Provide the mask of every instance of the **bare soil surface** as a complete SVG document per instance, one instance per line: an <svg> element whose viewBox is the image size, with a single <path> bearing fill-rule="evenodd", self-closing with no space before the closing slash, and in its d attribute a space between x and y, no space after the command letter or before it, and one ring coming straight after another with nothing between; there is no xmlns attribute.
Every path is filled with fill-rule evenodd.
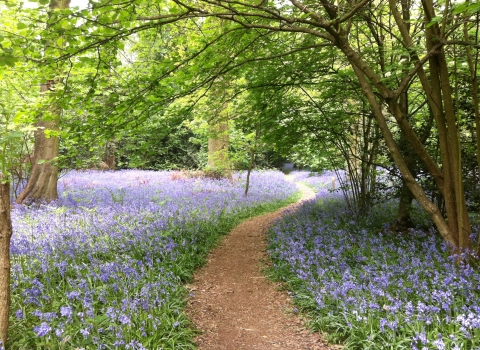
<svg viewBox="0 0 480 350"><path fill-rule="evenodd" d="M287 210L294 210L302 201L314 198L314 192L306 186L299 185L303 195L300 201L275 212L253 218L240 224L228 234L216 249L210 254L207 264L197 271L192 282L188 287L193 295L188 303L187 314L202 334L195 339L200 350L281 349L301 349L318 350L335 349L336 347L327 345L318 334L308 332L299 317L292 312L293 306L287 294L279 289L279 285L266 279L261 271L268 259L266 251L266 229Z"/></svg>

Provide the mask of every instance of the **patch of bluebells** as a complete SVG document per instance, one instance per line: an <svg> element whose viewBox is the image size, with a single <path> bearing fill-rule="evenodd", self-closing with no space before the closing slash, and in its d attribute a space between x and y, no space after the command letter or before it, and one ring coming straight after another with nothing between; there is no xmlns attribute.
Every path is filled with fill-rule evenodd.
<svg viewBox="0 0 480 350"><path fill-rule="evenodd" d="M12 317L11 347L21 349L45 348L124 349L174 349L191 348L194 333L183 311L187 290L183 286L217 240L219 235L226 232L239 220L271 206L291 200L297 190L295 185L285 180L282 172L252 172L249 195L244 197L245 174L237 174L231 181L193 178L184 178L173 181L171 172L129 171L112 172L70 172L59 180L59 201L50 204L30 207L15 205L12 214L14 233L11 250L12 256Z"/></svg>
<svg viewBox="0 0 480 350"><path fill-rule="evenodd" d="M287 215L271 227L269 234L269 251L274 263L275 275L287 283L297 306L310 314L313 328L327 332L331 340L345 343L348 349L480 349L480 272L468 264L457 265L455 257L449 256L447 247L433 230L419 227L429 227L424 214L419 214L414 217L418 226L407 233L401 234L391 232L387 223L395 219L396 203L389 203L371 211L367 217L355 219L338 193L322 193L295 212Z"/></svg>

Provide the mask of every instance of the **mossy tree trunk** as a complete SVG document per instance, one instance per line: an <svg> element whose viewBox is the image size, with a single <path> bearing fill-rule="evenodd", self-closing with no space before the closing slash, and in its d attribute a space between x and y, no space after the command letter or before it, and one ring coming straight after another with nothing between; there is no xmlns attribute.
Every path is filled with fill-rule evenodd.
<svg viewBox="0 0 480 350"><path fill-rule="evenodd" d="M228 121L226 118L221 120L215 120L209 129L208 150L208 158L207 169L209 170L223 172L229 169L229 159L228 155L229 137L229 128Z"/></svg>
<svg viewBox="0 0 480 350"><path fill-rule="evenodd" d="M216 175L225 176L230 168L228 148L229 148L229 123L227 95L228 84L225 79L220 78L212 90L212 96L213 113L210 119L209 117L208 144L208 153L207 170L215 173Z"/></svg>

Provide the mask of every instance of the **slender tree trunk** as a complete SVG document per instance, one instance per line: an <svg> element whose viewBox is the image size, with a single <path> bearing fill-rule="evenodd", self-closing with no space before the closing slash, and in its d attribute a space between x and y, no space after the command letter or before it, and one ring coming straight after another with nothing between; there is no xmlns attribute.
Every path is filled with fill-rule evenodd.
<svg viewBox="0 0 480 350"><path fill-rule="evenodd" d="M9 315L11 301L10 290L10 241L12 234L12 228L10 206L10 185L8 182L4 183L0 182L0 337L5 349L6 349L8 337ZM5 180L4 176L0 174L0 180Z"/></svg>
<svg viewBox="0 0 480 350"><path fill-rule="evenodd" d="M411 207L414 197L408 188L406 183L402 178L402 186L400 191L399 204L396 217L396 222L400 230L403 230L412 226L413 226L411 218ZM405 137L403 131L400 136L399 147L403 152L406 164L408 168L414 177L416 176L415 161L415 153ZM400 0L402 17L404 21L405 27L407 32L410 32L410 4L408 0ZM408 87L399 95L399 106L400 110L408 121L409 102L408 99ZM409 59L408 55L403 55L401 60L407 60ZM403 73L408 75L408 69L405 69Z"/></svg>
<svg viewBox="0 0 480 350"><path fill-rule="evenodd" d="M350 44L348 31L350 22L343 27L340 23L345 22L342 17L336 24L331 24L310 8L297 0L291 0L292 4L319 24L328 34L328 38L343 54L349 61L362 88L362 92L368 101L390 152L407 186L423 208L427 211L443 239L449 244L453 253L459 253L469 242L464 238L469 235L469 227L463 191L461 164L459 158L459 138L455 123L455 112L451 113L452 104L448 73L443 48L445 41L444 35L449 5L447 0L441 29L436 22L426 29L427 54L421 61L416 50L416 45L413 41L404 20L397 8L397 0L388 0L390 9L411 59L415 64L415 68L402 79L396 90L390 89L379 74L374 70ZM418 77L424 91L430 108L435 118L440 138L442 169L431 156L398 106L399 95L408 87L415 75ZM429 172L434 178L439 191L443 193L447 207L447 217L445 218L439 209L428 197L409 169L399 149L383 111L382 102L387 102L391 112L401 130L417 155L425 164ZM435 17L432 0L421 0L425 20L428 25ZM322 5L332 19L339 17L334 8L323 1ZM423 69L424 60L430 60L430 81Z"/></svg>
<svg viewBox="0 0 480 350"><path fill-rule="evenodd" d="M246 197L248 194L250 182L250 178L251 172L255 166L255 156L257 149L257 144L260 134L260 128L258 123L256 127L255 138L255 142L252 148L251 149L250 158L250 162L247 174L247 176L245 188L245 192L244 193Z"/></svg>
<svg viewBox="0 0 480 350"><path fill-rule="evenodd" d="M248 195L250 180L251 171L252 171L255 165L255 150L254 148L251 152L251 158L250 163L247 174L245 189L244 195L246 196Z"/></svg>
<svg viewBox="0 0 480 350"><path fill-rule="evenodd" d="M400 192L399 203L396 216L396 223L399 227L400 230L408 228L413 226L411 218L411 208L414 197L411 193L404 181L402 181L402 187Z"/></svg>
<svg viewBox="0 0 480 350"><path fill-rule="evenodd" d="M471 51L470 47L467 47L467 57L469 68L472 87L472 101L474 110L476 131L477 161L480 172L480 102L478 88L477 68L478 62L477 63L478 58L474 61ZM468 40L468 32L465 24L465 39ZM478 33L478 26L477 31Z"/></svg>
<svg viewBox="0 0 480 350"><path fill-rule="evenodd" d="M480 105L478 89L477 69L478 61L478 53L475 60L474 59L471 50L469 46L466 47L467 53L467 60L469 68L471 84L472 84L472 99L474 111L475 120L476 136L477 160L478 170L480 173ZM467 24L465 22L464 29L464 36L465 40L469 40ZM477 18L476 39L478 40L479 25L478 22L479 15L477 12ZM479 241L477 247L477 255L480 255L480 236Z"/></svg>

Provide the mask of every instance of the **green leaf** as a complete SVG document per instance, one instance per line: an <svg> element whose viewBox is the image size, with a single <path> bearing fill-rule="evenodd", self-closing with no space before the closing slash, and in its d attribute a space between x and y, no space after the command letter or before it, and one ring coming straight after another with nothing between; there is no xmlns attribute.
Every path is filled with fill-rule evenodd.
<svg viewBox="0 0 480 350"><path fill-rule="evenodd" d="M50 3L50 0L39 0L39 3L42 5L46 5Z"/></svg>
<svg viewBox="0 0 480 350"><path fill-rule="evenodd" d="M473 3L469 5L467 10L473 14L473 13L480 12L480 2L475 2L477 3Z"/></svg>
<svg viewBox="0 0 480 350"><path fill-rule="evenodd" d="M3 55L5 56L0 56L0 66L4 66L6 65L11 67L15 67L15 62L19 61L17 60L19 59L11 55Z"/></svg>
<svg viewBox="0 0 480 350"><path fill-rule="evenodd" d="M18 30L24 29L28 27L29 26L24 23L20 22L18 22L17 25L17 29L20 29Z"/></svg>
<svg viewBox="0 0 480 350"><path fill-rule="evenodd" d="M468 2L467 4L466 2L461 4L456 7L455 8L453 12L455 13L453 14L457 14L462 12L466 10L468 6Z"/></svg>
<svg viewBox="0 0 480 350"><path fill-rule="evenodd" d="M120 21L130 18L131 14L129 11L125 10L121 10L118 16L118 18Z"/></svg>
<svg viewBox="0 0 480 350"><path fill-rule="evenodd" d="M440 21L441 21L442 17L440 16L435 16L437 17L433 18L431 22L426 25L426 28L429 28Z"/></svg>
<svg viewBox="0 0 480 350"><path fill-rule="evenodd" d="M478 2L471 3L467 2L464 2L455 7L453 12L455 13L453 14L458 14L463 13L472 14L480 11L480 3Z"/></svg>
<svg viewBox="0 0 480 350"><path fill-rule="evenodd" d="M6 134L6 138L9 139L21 138L23 137L23 133L18 131L13 131Z"/></svg>
<svg viewBox="0 0 480 350"><path fill-rule="evenodd" d="M72 27L72 26L69 20L65 18L64 18L60 20L59 25L62 29L68 29Z"/></svg>

